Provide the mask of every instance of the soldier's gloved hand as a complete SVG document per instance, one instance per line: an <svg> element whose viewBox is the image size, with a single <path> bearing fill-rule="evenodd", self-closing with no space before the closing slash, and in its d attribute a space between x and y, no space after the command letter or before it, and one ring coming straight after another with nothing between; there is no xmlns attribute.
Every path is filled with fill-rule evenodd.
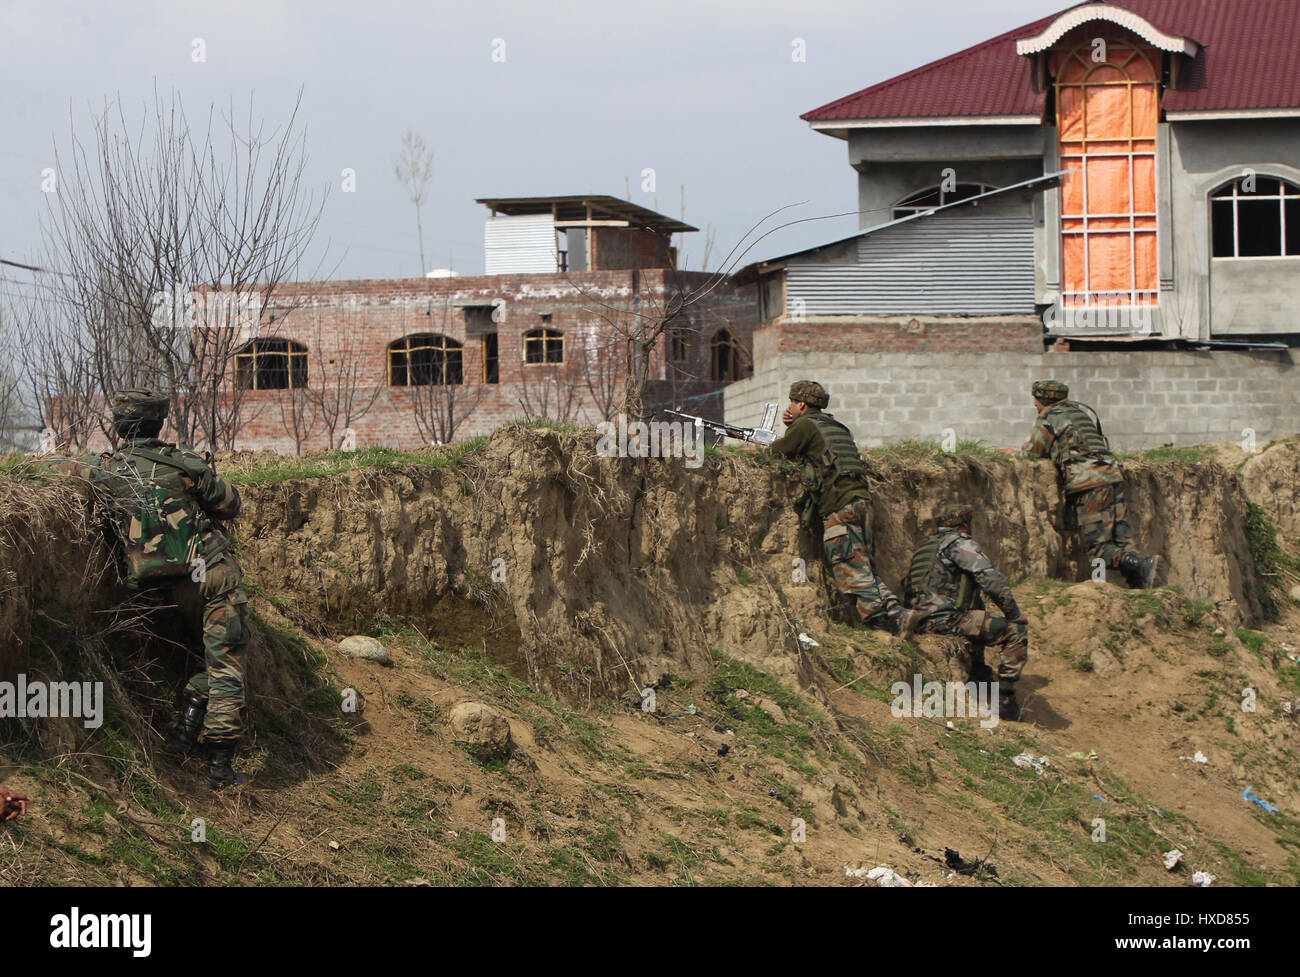
<svg viewBox="0 0 1300 977"><path fill-rule="evenodd" d="M1026 614L1022 611L1021 615L1017 618L1012 621L1012 623L1019 624L1028 624L1029 620Z"/></svg>
<svg viewBox="0 0 1300 977"><path fill-rule="evenodd" d="M23 795L13 793L0 786L0 823L6 822L26 813L28 799Z"/></svg>

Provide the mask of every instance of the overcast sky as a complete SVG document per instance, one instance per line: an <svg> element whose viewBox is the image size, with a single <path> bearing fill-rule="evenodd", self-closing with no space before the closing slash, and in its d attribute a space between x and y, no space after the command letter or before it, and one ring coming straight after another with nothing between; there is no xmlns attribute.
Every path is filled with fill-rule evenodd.
<svg viewBox="0 0 1300 977"><path fill-rule="evenodd" d="M332 278L382 278L420 275L413 208L394 178L392 164L405 128L417 129L435 150L434 176L424 217L427 264L475 275L483 270L483 197L601 193L624 197L677 217L685 184L685 220L716 232L715 261L769 211L806 200L788 218L840 213L856 208L855 178L842 141L812 132L798 114L1066 7L1068 0L792 0L614 2L285 2L254 0L76 3L0 0L3 93L0 97L0 257L20 261L36 252L44 201L40 176L73 125L84 133L92 109L120 96L137 113L155 89L178 91L192 119L211 104L253 106L268 122L281 123L302 87L310 180L331 187L317 244L330 247ZM745 260L779 254L843 236L858 227L854 217L799 225L767 237ZM0 266L0 291L20 289L29 275ZM697 268L705 234L686 235L691 266ZM642 170L655 169L656 193L641 192ZM356 171L356 191L339 192L344 168ZM792 60L795 39L804 40L806 61ZM202 39L207 61L192 60L195 38Z"/></svg>

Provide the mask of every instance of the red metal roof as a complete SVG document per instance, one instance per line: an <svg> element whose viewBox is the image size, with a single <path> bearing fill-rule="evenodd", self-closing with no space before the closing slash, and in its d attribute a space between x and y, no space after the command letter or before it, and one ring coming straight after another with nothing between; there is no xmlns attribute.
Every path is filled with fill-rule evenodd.
<svg viewBox="0 0 1300 977"><path fill-rule="evenodd" d="M1300 71L1296 70L1296 56L1300 48L1300 3L1295 0L1124 0L1112 3L1138 15L1163 32L1188 38L1203 46L1179 79L1178 89L1166 91L1161 105L1167 111L1201 111L1300 107ZM957 53L839 99L800 116L810 122L896 118L1011 116L1043 116L1046 95L1033 91L1033 58L1017 55L1015 41L1041 32L1066 9Z"/></svg>

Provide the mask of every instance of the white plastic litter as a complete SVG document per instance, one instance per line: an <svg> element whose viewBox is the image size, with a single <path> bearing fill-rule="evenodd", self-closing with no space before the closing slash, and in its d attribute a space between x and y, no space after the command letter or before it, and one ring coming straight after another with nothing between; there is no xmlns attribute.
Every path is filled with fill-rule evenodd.
<svg viewBox="0 0 1300 977"><path fill-rule="evenodd" d="M913 887L913 883L899 875L893 870L885 866L878 866L868 872L866 878L870 881L875 881L880 887Z"/></svg>
<svg viewBox="0 0 1300 977"><path fill-rule="evenodd" d="M1193 884L1200 887L1209 887L1216 880L1216 876L1204 871L1198 871L1193 874L1192 879Z"/></svg>
<svg viewBox="0 0 1300 977"><path fill-rule="evenodd" d="M798 639L801 645L806 648L813 648L820 647L819 643L807 634L801 632L798 636Z"/></svg>
<svg viewBox="0 0 1300 977"><path fill-rule="evenodd" d="M1193 756L1180 756L1179 759L1191 761L1200 764L1208 764L1208 759L1201 751L1197 750Z"/></svg>
<svg viewBox="0 0 1300 977"><path fill-rule="evenodd" d="M1183 858L1183 853L1177 848L1163 854L1163 860L1165 869L1171 871L1177 867Z"/></svg>
<svg viewBox="0 0 1300 977"><path fill-rule="evenodd" d="M1040 777L1045 773L1046 767L1050 766L1050 761L1044 756L1035 758L1033 755L1026 751L1012 758L1013 765L1023 769L1033 769Z"/></svg>

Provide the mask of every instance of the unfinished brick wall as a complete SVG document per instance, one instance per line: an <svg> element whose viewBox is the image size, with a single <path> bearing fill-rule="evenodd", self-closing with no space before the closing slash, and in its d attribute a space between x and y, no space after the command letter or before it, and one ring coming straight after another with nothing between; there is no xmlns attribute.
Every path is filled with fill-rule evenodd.
<svg viewBox="0 0 1300 977"><path fill-rule="evenodd" d="M389 383L389 345L413 334L441 334L461 344L463 383L454 387L454 406L464 420L455 430L455 439L478 435L527 413L592 424L620 403L628 367L626 333L637 320L652 323L687 296L687 304L671 326L687 330L688 356L672 362L667 334L652 353L650 397L667 402L710 403L722 384L711 380L711 340L724 328L738 343L745 376L752 361L751 340L757 312L752 289L737 289L705 273L652 269L529 275L291 283L279 286L260 324L258 337L289 339L308 348L308 384L332 386L352 370L363 403L377 389L378 398L368 412L352 424L358 447L377 444L407 448L423 443L411 400L428 392ZM236 447L291 452L298 448L291 426L292 400L285 390L247 390L242 394L244 423ZM563 335L563 363L525 363L526 333L545 328ZM497 383L485 381L484 333L496 332ZM303 451L328 447L328 435L318 421L302 443Z"/></svg>
<svg viewBox="0 0 1300 977"><path fill-rule="evenodd" d="M754 333L755 357L760 364L764 358L788 353L949 352L987 353L992 352L1039 353L1043 351L1044 322L1036 316L1005 316L938 317L930 316L807 316L799 320L783 316L766 323Z"/></svg>

